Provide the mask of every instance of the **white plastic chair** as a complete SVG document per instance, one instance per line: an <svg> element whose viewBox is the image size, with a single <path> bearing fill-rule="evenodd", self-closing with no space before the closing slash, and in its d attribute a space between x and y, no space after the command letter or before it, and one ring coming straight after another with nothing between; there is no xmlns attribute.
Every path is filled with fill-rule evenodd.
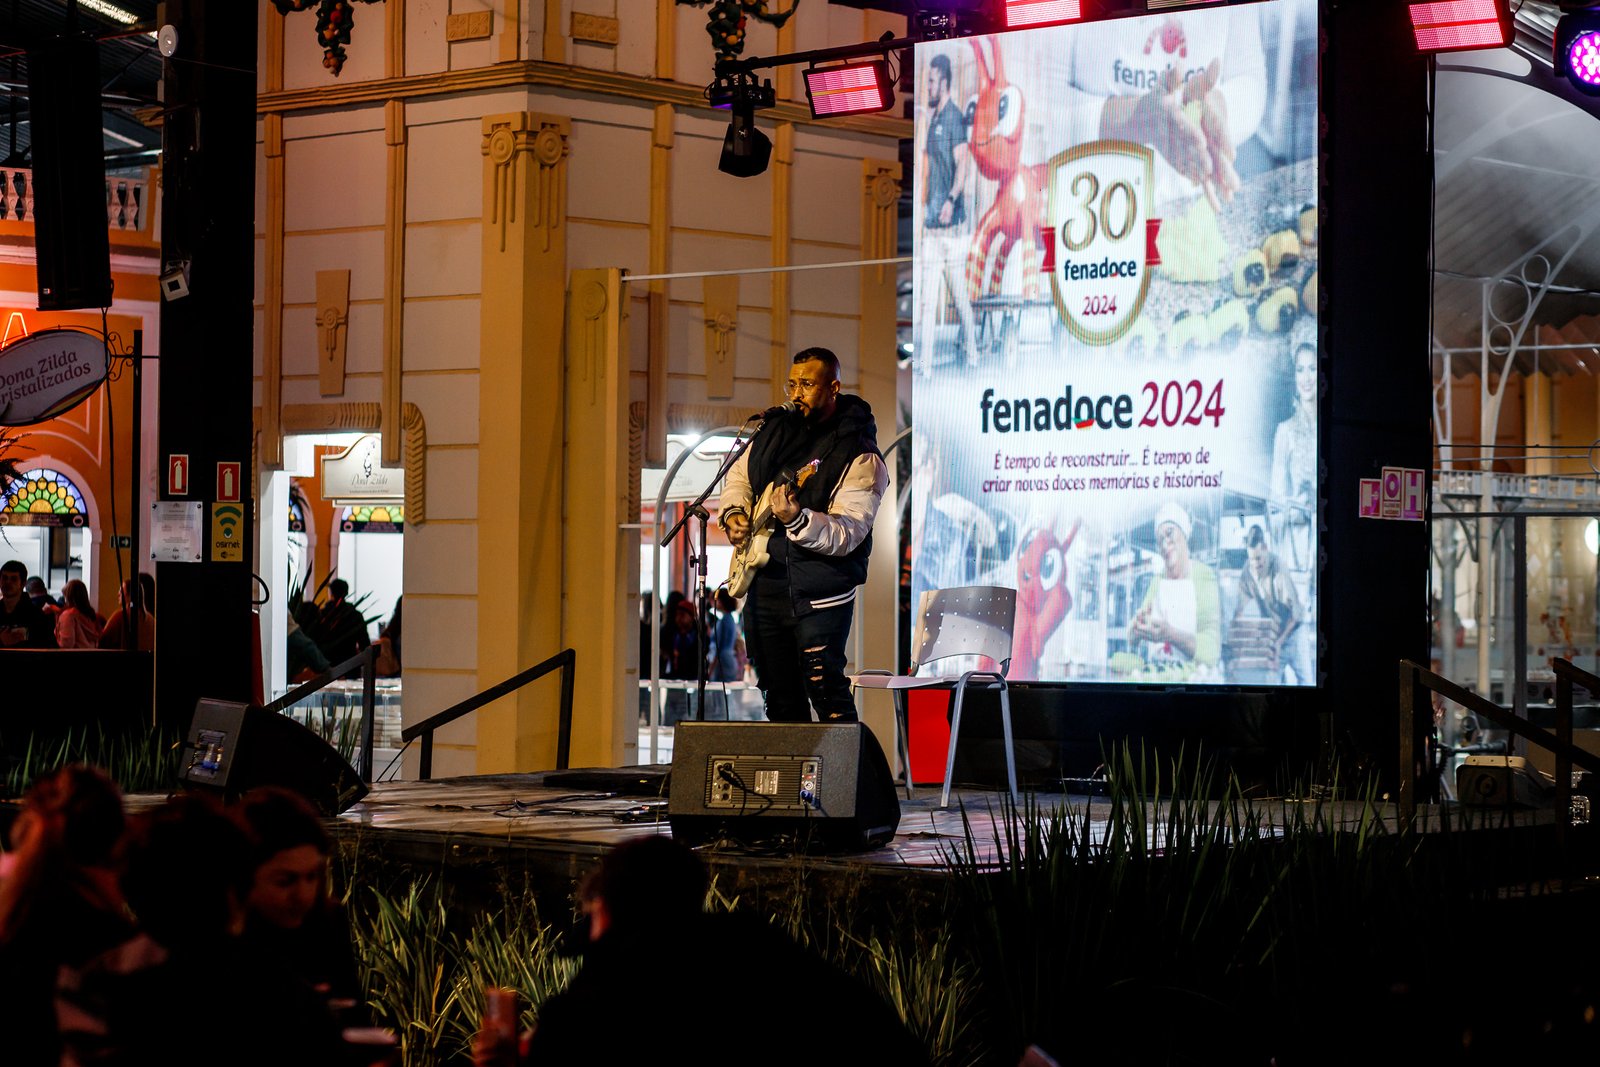
<svg viewBox="0 0 1600 1067"><path fill-rule="evenodd" d="M884 689L894 693L899 752L905 774L906 799L912 798L906 691L918 688L950 688L955 692L941 808L948 806L964 696L974 681L987 689L998 689L1009 784L1013 799L1019 801L1006 676L1010 662L1015 613L1016 591L1010 588L990 586L971 586L923 592L912 642L912 663L910 675L898 675L882 670L863 671L852 678L856 687ZM930 663L953 656L984 656L1000 664L1000 671L968 671L957 677L918 677L918 671Z"/></svg>

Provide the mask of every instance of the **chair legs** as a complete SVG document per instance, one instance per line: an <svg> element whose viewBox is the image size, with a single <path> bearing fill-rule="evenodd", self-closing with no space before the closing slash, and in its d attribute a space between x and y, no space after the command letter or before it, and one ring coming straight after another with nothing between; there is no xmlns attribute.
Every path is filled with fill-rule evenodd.
<svg viewBox="0 0 1600 1067"><path fill-rule="evenodd" d="M966 687L964 681L955 687L950 730L950 737L947 755L947 762L940 803L940 808L948 808L953 776L953 768L959 734L961 715Z"/></svg>
<svg viewBox="0 0 1600 1067"><path fill-rule="evenodd" d="M913 797L913 778L911 765L909 739L908 702L905 689L898 689L893 692L897 727L899 754L904 776L905 798L910 801Z"/></svg>
<svg viewBox="0 0 1600 1067"><path fill-rule="evenodd" d="M1009 703L1009 688L1002 683L1000 691L1000 698L1003 736L1010 792L1014 803L1020 804L1020 799L1015 766L1014 745Z"/></svg>
<svg viewBox="0 0 1600 1067"><path fill-rule="evenodd" d="M965 679L955 687L945 777L941 797L940 808L947 808L952 786L954 761L959 735L961 715L967 684ZM1003 737L1007 766L1009 788L1013 801L1021 804L1016 775L1013 736L1009 704L1009 689L1002 680L999 684Z"/></svg>

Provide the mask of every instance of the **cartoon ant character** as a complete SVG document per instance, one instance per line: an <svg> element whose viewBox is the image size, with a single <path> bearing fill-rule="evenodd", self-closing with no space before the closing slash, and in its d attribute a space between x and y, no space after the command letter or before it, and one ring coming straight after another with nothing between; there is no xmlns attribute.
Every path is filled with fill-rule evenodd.
<svg viewBox="0 0 1600 1067"><path fill-rule="evenodd" d="M999 43L994 44L992 73L978 38L970 40L978 61L979 87L971 130L971 154L980 173L997 184L993 202L979 221L969 251L966 274L968 291L973 300L998 292L1009 257L1020 243L1023 253L1024 294L1031 297L1037 293L1039 268L1043 258L1039 230L1044 218L1043 186L1046 179L1045 165L1021 166L1020 150L1024 124L1024 101L1020 90L1006 80Z"/></svg>
<svg viewBox="0 0 1600 1067"><path fill-rule="evenodd" d="M1065 557L1079 530L1079 521L1075 521L1063 540L1058 541L1053 531L1047 528L1033 531L1027 536L1018 555L1016 614L1009 676L1021 679L1038 679L1044 646L1071 610L1073 599L1068 588Z"/></svg>
<svg viewBox="0 0 1600 1067"><path fill-rule="evenodd" d="M1169 16L1166 21L1150 33L1143 50L1145 55L1151 55L1158 40L1166 55L1177 54L1179 58L1187 58L1187 45L1186 38L1182 25L1176 17Z"/></svg>

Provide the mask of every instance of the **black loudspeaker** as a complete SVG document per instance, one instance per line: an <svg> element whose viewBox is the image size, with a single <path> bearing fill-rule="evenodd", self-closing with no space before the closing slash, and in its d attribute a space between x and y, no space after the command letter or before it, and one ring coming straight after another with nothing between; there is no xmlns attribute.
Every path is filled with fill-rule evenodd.
<svg viewBox="0 0 1600 1067"><path fill-rule="evenodd" d="M217 791L231 798L258 786L280 786L300 794L326 815L337 815L361 799L369 791L355 770L322 738L289 717L251 705L202 698L197 703L179 769L179 779L190 787Z"/></svg>
<svg viewBox="0 0 1600 1067"><path fill-rule="evenodd" d="M93 39L73 36L54 39L28 51L32 184L39 308L45 310L109 307L113 299L110 273L98 45Z"/></svg>
<svg viewBox="0 0 1600 1067"><path fill-rule="evenodd" d="M680 722L676 728L668 811L673 838L692 846L728 837L743 843L788 844L798 851L861 851L881 846L893 838L900 819L900 809L887 761L872 731L859 724Z"/></svg>

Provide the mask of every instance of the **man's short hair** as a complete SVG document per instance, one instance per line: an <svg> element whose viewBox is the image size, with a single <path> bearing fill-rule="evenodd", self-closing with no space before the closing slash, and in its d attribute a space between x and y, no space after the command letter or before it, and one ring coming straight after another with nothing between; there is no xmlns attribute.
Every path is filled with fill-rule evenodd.
<svg viewBox="0 0 1600 1067"><path fill-rule="evenodd" d="M667 924L702 913L709 884L708 874L700 857L681 843L665 837L650 837L630 841L612 850L584 880L578 893L582 900L603 900L614 928L631 932L660 921Z"/></svg>
<svg viewBox="0 0 1600 1067"><path fill-rule="evenodd" d="M12 559L0 566L0 574L17 574L25 582L28 576L28 570L25 564L19 560Z"/></svg>
<svg viewBox="0 0 1600 1067"><path fill-rule="evenodd" d="M948 56L939 54L932 57L930 64L931 69L935 70L946 84L950 84L953 80L950 60Z"/></svg>
<svg viewBox="0 0 1600 1067"><path fill-rule="evenodd" d="M349 590L349 586L347 582L342 579L333 579L329 584L328 588L330 595L336 599L344 599L348 596Z"/></svg>
<svg viewBox="0 0 1600 1067"><path fill-rule="evenodd" d="M798 352L793 358L792 363L796 365L813 361L821 362L827 367L833 380L840 381L840 363L837 357L831 350L820 347L811 347Z"/></svg>

